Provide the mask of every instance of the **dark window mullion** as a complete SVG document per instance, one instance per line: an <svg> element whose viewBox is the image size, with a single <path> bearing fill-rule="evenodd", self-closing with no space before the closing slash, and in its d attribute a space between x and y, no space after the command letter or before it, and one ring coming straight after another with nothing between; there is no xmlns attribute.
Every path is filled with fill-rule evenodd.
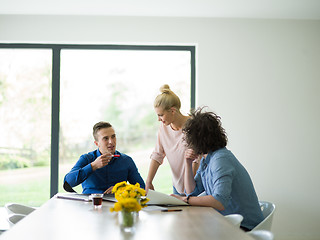
<svg viewBox="0 0 320 240"><path fill-rule="evenodd" d="M60 57L61 49L57 47L53 48L52 63L52 110L51 133L51 153L50 184L50 197L52 197L58 192L59 172L59 125L60 91Z"/></svg>
<svg viewBox="0 0 320 240"><path fill-rule="evenodd" d="M195 59L195 49L194 47L190 47L191 61L191 83L190 87L191 95L190 93L191 99L191 109L194 109L195 107L195 90L196 86L195 81L196 73L196 69L195 64L196 66Z"/></svg>

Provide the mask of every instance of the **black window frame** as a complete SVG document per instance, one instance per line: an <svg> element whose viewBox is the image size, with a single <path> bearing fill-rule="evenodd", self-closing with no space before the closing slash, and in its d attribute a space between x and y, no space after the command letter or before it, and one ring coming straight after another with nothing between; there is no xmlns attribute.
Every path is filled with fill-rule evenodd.
<svg viewBox="0 0 320 240"><path fill-rule="evenodd" d="M66 49L89 50L142 50L149 51L147 50L156 51L156 50L163 51L190 51L191 59L190 58L191 74L190 78L191 82L190 96L191 108L195 108L195 83L196 71L195 54L196 48L195 46L175 45L124 45L80 44L48 44L26 43L0 43L0 49L52 49L52 89L51 118L51 147L50 170L50 198L58 193L59 175L59 141L60 97L60 58L61 50Z"/></svg>

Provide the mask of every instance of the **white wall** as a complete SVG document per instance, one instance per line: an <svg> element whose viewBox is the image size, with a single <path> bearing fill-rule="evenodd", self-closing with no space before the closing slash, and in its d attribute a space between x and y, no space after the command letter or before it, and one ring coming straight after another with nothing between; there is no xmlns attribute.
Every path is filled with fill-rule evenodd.
<svg viewBox="0 0 320 240"><path fill-rule="evenodd" d="M319 220L320 178L317 172L320 168L319 156L320 116L320 21L227 19L149 18L140 18L44 16L0 16L0 42L65 43L90 43L177 44L197 44L197 86L196 93L198 106L206 105L220 115L229 137L229 147L250 172L260 199L275 202L277 209L274 219L273 230L278 240L320 239L320 227Z"/></svg>

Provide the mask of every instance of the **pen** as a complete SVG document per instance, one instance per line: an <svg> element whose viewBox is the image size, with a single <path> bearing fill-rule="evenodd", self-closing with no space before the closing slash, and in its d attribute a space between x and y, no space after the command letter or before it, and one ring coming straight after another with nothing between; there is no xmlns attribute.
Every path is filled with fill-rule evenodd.
<svg viewBox="0 0 320 240"><path fill-rule="evenodd" d="M120 157L120 155L111 155L111 157Z"/></svg>
<svg viewBox="0 0 320 240"><path fill-rule="evenodd" d="M73 200L82 201L89 202L90 200L82 198L73 197L63 196L58 195L57 198L64 199Z"/></svg>
<svg viewBox="0 0 320 240"><path fill-rule="evenodd" d="M182 209L163 209L165 210L161 210L161 212L175 212L182 211Z"/></svg>

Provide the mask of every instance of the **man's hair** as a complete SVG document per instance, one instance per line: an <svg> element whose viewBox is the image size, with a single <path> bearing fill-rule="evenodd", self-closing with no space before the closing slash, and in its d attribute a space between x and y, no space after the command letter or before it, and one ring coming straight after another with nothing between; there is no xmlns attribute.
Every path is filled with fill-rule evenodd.
<svg viewBox="0 0 320 240"><path fill-rule="evenodd" d="M101 121L97 123L93 126L93 136L96 141L98 140L97 137L97 133L100 129L112 127L112 126L109 122L105 122Z"/></svg>
<svg viewBox="0 0 320 240"><path fill-rule="evenodd" d="M190 117L185 124L183 128L184 138L188 147L194 150L198 154L205 154L211 152L209 151L214 151L224 147L227 145L227 136L224 129L221 125L220 117L212 112L202 112L203 108L199 108L191 113Z"/></svg>

